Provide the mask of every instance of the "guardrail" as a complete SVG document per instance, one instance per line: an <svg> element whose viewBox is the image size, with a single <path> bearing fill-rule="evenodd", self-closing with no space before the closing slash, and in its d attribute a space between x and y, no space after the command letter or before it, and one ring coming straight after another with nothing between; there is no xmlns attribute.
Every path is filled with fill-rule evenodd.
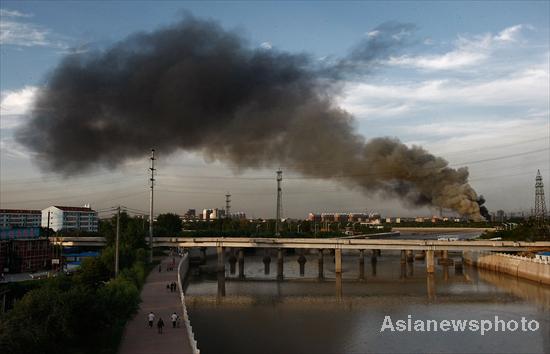
<svg viewBox="0 0 550 354"><path fill-rule="evenodd" d="M188 314L185 302L185 297L183 289L183 280L187 274L189 267L189 254L185 253L181 259L178 265L178 277L177 281L182 305L184 325L185 325L189 341L193 354L200 354L200 350L198 348L197 342L194 335Z"/></svg>

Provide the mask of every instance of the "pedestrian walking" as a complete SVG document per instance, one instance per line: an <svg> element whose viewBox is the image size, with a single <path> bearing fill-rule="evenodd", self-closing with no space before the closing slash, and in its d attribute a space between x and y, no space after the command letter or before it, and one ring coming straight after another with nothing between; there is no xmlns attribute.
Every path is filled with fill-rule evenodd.
<svg viewBox="0 0 550 354"><path fill-rule="evenodd" d="M157 323L158 333L160 334L164 333L162 331L164 326L164 322L163 322L162 318L159 318L159 319Z"/></svg>
<svg viewBox="0 0 550 354"><path fill-rule="evenodd" d="M159 264L158 271L160 273L162 269L161 264Z"/></svg>
<svg viewBox="0 0 550 354"><path fill-rule="evenodd" d="M149 327L152 328L153 326L153 321L154 323L155 316L153 312L150 312L147 317L148 317L148 319Z"/></svg>
<svg viewBox="0 0 550 354"><path fill-rule="evenodd" d="M171 316L171 320L172 322L173 328L176 328L176 324L179 316L178 316L175 311Z"/></svg>

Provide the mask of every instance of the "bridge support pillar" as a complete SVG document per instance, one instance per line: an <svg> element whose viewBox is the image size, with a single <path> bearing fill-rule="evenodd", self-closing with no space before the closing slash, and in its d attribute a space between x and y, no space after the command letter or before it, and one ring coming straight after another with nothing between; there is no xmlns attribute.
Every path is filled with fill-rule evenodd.
<svg viewBox="0 0 550 354"><path fill-rule="evenodd" d="M271 260L270 253L268 249L266 249L264 259L263 257L264 269L264 274L267 275L270 273L270 264Z"/></svg>
<svg viewBox="0 0 550 354"><path fill-rule="evenodd" d="M228 259L230 267L230 274L233 275L236 273L236 268L237 258L236 258L234 249L231 249L229 259Z"/></svg>
<svg viewBox="0 0 550 354"><path fill-rule="evenodd" d="M400 259L400 279L402 279L406 278L406 252L405 250L401 250Z"/></svg>
<svg viewBox="0 0 550 354"><path fill-rule="evenodd" d="M372 250L371 259L372 275L375 276L376 276L377 260L377 252L376 250Z"/></svg>
<svg viewBox="0 0 550 354"><path fill-rule="evenodd" d="M335 250L335 273L342 273L342 250L338 248L336 249Z"/></svg>
<svg viewBox="0 0 550 354"><path fill-rule="evenodd" d="M365 261L365 252L364 250L360 250L359 261L359 278L360 280L364 280L365 278L365 265L364 267Z"/></svg>
<svg viewBox="0 0 550 354"><path fill-rule="evenodd" d="M283 264L284 260L283 249L281 248L279 248L277 252L277 280L278 280L282 281L284 277L283 272Z"/></svg>
<svg viewBox="0 0 550 354"><path fill-rule="evenodd" d="M435 272L434 255L434 251L432 250L426 250L426 257L425 255L426 263L426 270L428 274L432 274Z"/></svg>
<svg viewBox="0 0 550 354"><path fill-rule="evenodd" d="M224 296L226 295L225 282L225 263L224 259L225 249L224 247L218 246L217 249L217 254L218 258L217 263L217 274L218 292L218 296Z"/></svg>
<svg viewBox="0 0 550 354"><path fill-rule="evenodd" d="M304 254L304 250L302 248L300 251L300 255L298 258L299 268L300 276L304 276L305 274L305 264L307 261L307 260Z"/></svg>
<svg viewBox="0 0 550 354"><path fill-rule="evenodd" d="M206 262L206 252L207 248L205 247L201 247L200 250L201 254L201 258L200 262L201 264L205 264Z"/></svg>
<svg viewBox="0 0 550 354"><path fill-rule="evenodd" d="M244 253L243 249L239 249L238 254L238 267L239 265L238 271L238 275L239 279L243 279L245 278L244 269Z"/></svg>
<svg viewBox="0 0 550 354"><path fill-rule="evenodd" d="M319 279L323 279L324 277L324 262L323 249L319 249L318 252L318 277Z"/></svg>

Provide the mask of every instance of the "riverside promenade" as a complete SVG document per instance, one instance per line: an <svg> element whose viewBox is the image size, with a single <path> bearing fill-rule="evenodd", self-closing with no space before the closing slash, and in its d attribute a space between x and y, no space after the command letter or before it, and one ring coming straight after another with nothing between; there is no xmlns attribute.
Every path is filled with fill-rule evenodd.
<svg viewBox="0 0 550 354"><path fill-rule="evenodd" d="M158 273L158 266L152 270L146 280L141 293L142 301L138 312L134 318L127 323L119 349L119 354L191 354L192 352L182 314L182 306L179 291L171 292L165 286L172 282L177 282L177 266L180 258L175 256L174 271L166 271L168 265L172 263L172 257L163 258L161 262L162 272ZM170 316L175 311L180 317L180 328L172 328ZM155 320L153 328L148 328L147 315L151 310L155 315ZM165 326L162 334L158 334L156 325L159 317L163 319Z"/></svg>

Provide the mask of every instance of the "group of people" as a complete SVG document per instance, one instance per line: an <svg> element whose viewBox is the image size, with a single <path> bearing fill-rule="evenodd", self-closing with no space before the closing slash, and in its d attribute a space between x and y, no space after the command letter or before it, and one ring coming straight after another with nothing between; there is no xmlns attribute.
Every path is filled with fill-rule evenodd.
<svg viewBox="0 0 550 354"><path fill-rule="evenodd" d="M172 259L174 260L170 263L167 263L166 266L166 271L173 271L175 267L175 258ZM160 263L158 267L158 272L160 273L162 270L162 266Z"/></svg>
<svg viewBox="0 0 550 354"><path fill-rule="evenodd" d="M175 311L170 315L170 319L172 323L172 328L176 328L180 326L179 324L180 318ZM165 325L163 319L159 317L156 324L159 335L163 333L163 329ZM152 311L147 316L149 328L153 328L154 323L155 321L155 315Z"/></svg>
<svg viewBox="0 0 550 354"><path fill-rule="evenodd" d="M166 285L166 289L169 289L171 293L172 292L176 292L177 290L177 283L175 282L171 282L173 283L170 283Z"/></svg>

